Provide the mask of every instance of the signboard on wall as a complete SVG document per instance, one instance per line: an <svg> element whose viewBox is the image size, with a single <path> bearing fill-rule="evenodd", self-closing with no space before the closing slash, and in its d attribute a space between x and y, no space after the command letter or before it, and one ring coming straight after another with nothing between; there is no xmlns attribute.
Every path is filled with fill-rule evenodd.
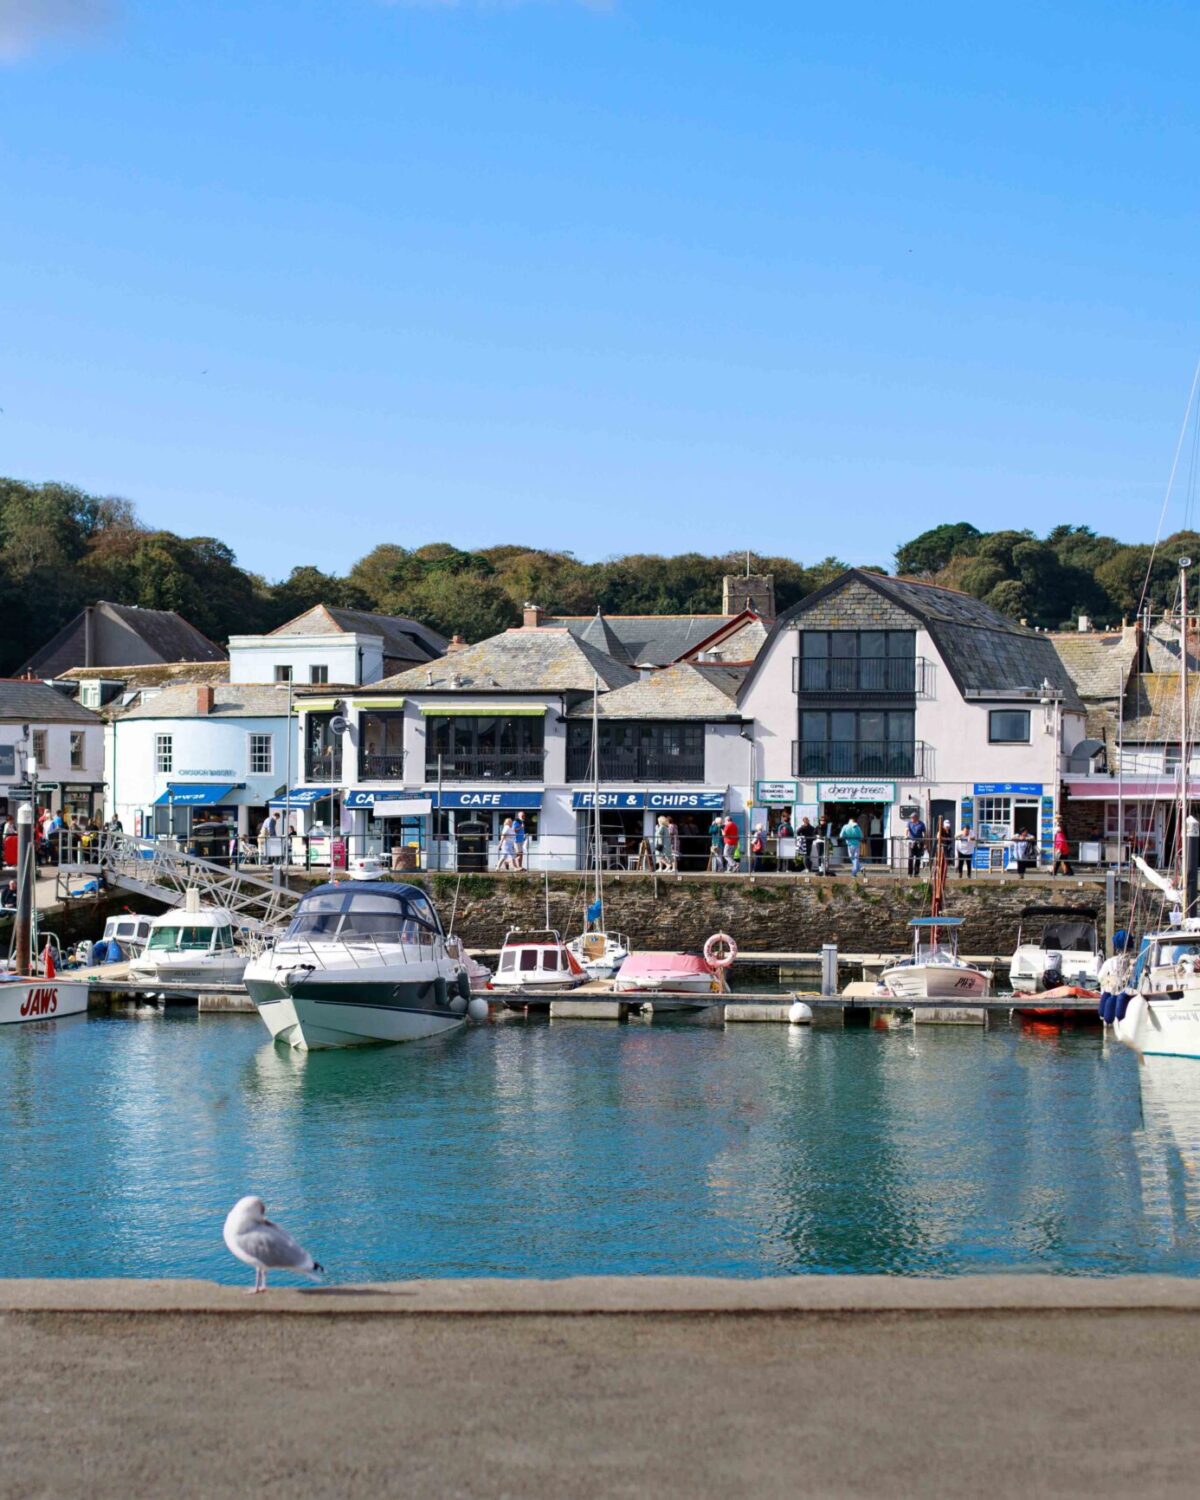
<svg viewBox="0 0 1200 1500"><path fill-rule="evenodd" d="M1043 784L1039 783L976 783L973 788L975 796L990 796L995 795L1006 796L1041 796L1043 792Z"/></svg>
<svg viewBox="0 0 1200 1500"><path fill-rule="evenodd" d="M543 795L541 791L532 792L461 791L443 790L440 794L434 789L424 793L440 809L522 810L536 809L542 807ZM364 805L356 802L356 806Z"/></svg>
<svg viewBox="0 0 1200 1500"><path fill-rule="evenodd" d="M798 799L798 783L793 780L761 780L756 783L755 800L757 804L771 806L793 806Z"/></svg>
<svg viewBox="0 0 1200 1500"><path fill-rule="evenodd" d="M891 803L895 801L895 783L891 781L854 780L820 781L817 785L818 801L825 802L868 803Z"/></svg>
<svg viewBox="0 0 1200 1500"><path fill-rule="evenodd" d="M722 811L725 805L725 793L721 791L612 791L602 790L599 794L599 806L601 810L704 811ZM591 791L573 793L572 806L576 810L593 808L595 794Z"/></svg>

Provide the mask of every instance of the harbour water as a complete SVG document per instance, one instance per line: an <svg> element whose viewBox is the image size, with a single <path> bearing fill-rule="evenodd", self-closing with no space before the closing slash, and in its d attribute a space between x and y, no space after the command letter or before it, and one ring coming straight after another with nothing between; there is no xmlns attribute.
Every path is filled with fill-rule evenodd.
<svg viewBox="0 0 1200 1500"><path fill-rule="evenodd" d="M303 1055L270 1045L256 1017L142 1014L6 1028L0 1036L0 1276L194 1276L245 1281L220 1241L222 1218L237 1196L255 1190L341 1282L426 1276L686 1273L752 1276L808 1272L950 1273L1019 1270L1075 1274L1200 1271L1200 1070L1193 1062L1140 1073L1134 1056L1095 1033L1032 1034L1015 1027L870 1031L668 1023L616 1025L507 1020L434 1044Z"/></svg>

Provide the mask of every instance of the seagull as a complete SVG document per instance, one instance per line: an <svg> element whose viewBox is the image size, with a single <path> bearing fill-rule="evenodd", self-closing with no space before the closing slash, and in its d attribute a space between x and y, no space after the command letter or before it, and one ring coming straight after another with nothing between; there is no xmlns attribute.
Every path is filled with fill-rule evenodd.
<svg viewBox="0 0 1200 1500"><path fill-rule="evenodd" d="M288 1269L316 1278L323 1273L323 1267L285 1230L266 1218L265 1204L261 1198L251 1195L242 1198L233 1206L224 1223L223 1236L226 1246L237 1259L255 1267L255 1284L250 1294L266 1291L268 1269Z"/></svg>

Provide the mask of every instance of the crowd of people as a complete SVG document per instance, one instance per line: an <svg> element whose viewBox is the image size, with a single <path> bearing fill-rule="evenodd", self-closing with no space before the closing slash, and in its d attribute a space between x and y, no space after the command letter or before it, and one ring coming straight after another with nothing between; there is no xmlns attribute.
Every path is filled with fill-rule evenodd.
<svg viewBox="0 0 1200 1500"><path fill-rule="evenodd" d="M34 824L34 839L35 859L39 865L56 865L63 860L68 845L74 838L84 850L102 832L123 831L119 818L102 822L96 815L86 818L74 815L68 810L59 812L43 806L38 809ZM7 840L17 838L17 825L13 815L7 814L0 824L0 839L7 848Z"/></svg>

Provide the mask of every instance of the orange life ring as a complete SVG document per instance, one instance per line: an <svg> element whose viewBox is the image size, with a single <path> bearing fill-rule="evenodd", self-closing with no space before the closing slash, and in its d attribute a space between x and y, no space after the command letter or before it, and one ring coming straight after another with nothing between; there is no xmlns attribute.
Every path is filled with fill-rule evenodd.
<svg viewBox="0 0 1200 1500"><path fill-rule="evenodd" d="M737 945L731 937L724 933L719 932L710 936L704 944L703 957L711 969L725 969L731 966L737 957ZM724 945L725 952L724 956L717 956L719 945Z"/></svg>

